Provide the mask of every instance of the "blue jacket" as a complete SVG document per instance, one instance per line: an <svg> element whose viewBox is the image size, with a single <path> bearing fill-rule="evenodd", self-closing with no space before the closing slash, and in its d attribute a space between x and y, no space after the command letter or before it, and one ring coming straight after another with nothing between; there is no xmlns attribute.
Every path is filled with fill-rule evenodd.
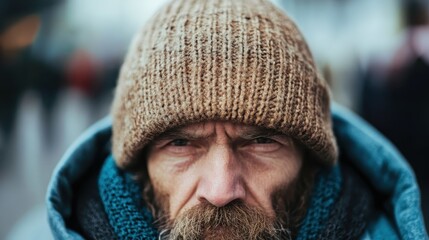
<svg viewBox="0 0 429 240"><path fill-rule="evenodd" d="M352 113L334 104L332 112L334 131L341 150L351 156L352 165L357 169L372 186L371 187L378 194L389 197L383 199L382 208L377 211L372 218L360 239L428 239L424 226L420 205L420 193L413 172L407 163L394 147L374 129ZM67 227L66 223L72 214L73 185L89 171L94 164L99 164L94 161L95 157L111 138L111 119L107 117L96 124L86 131L65 154L54 171L47 193L47 207L50 226L55 239L84 239L79 233Z"/></svg>

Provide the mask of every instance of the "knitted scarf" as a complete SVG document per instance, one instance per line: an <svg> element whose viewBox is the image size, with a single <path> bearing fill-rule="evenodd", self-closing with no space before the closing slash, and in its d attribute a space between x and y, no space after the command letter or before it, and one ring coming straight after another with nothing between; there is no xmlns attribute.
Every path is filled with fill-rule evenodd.
<svg viewBox="0 0 429 240"><path fill-rule="evenodd" d="M117 168L112 156L110 155L102 167L98 183L99 187L100 195L102 201L110 223L119 239L157 239L158 234L156 230L151 224L153 219L149 211L145 208L143 206L141 195L141 190L137 182L132 179L130 175Z"/></svg>
<svg viewBox="0 0 429 240"><path fill-rule="evenodd" d="M332 168L323 168L316 178L314 189L311 196L309 206L297 236L297 240L317 239L318 234L326 228L326 223L335 203L339 196L341 190L342 182L341 173L338 164Z"/></svg>
<svg viewBox="0 0 429 240"><path fill-rule="evenodd" d="M297 236L297 240L306 239L334 239L353 239L360 235L365 227L369 214L372 210L370 202L371 197L366 197L361 194L371 196L370 192L361 182L351 181L350 180L344 181L341 174L343 169L337 164L335 167L322 169L317 176L307 212ZM101 198L111 226L119 239L157 239L158 234L152 223L153 219L151 215L145 207L141 197L141 187L132 179L130 175L117 168L113 159L110 155L105 162L101 170L98 183ZM356 211L360 213L352 218L348 215L352 211ZM344 185L348 185L348 190L342 189ZM354 175L346 171L348 176Z"/></svg>

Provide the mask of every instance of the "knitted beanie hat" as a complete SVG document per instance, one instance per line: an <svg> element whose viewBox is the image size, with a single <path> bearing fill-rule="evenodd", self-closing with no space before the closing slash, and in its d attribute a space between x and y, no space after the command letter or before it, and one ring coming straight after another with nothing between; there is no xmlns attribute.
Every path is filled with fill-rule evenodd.
<svg viewBox="0 0 429 240"><path fill-rule="evenodd" d="M113 122L113 152L118 166L126 169L144 160L139 153L154 137L171 128L208 120L219 120L259 126L285 133L302 143L324 164L333 164L336 160L337 148L331 125L328 88L326 83L318 74L310 52L303 37L293 22L271 3L267 0L173 0L163 7L134 38L121 70L112 108Z"/></svg>

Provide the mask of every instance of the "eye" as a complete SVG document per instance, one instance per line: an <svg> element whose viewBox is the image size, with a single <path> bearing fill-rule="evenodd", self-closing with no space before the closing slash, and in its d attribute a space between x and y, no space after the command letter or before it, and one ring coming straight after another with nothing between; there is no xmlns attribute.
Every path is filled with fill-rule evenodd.
<svg viewBox="0 0 429 240"><path fill-rule="evenodd" d="M273 152L279 149L282 145L280 142L275 139L271 137L256 137L252 139L244 146L248 149L248 150L254 153L266 153Z"/></svg>
<svg viewBox="0 0 429 240"><path fill-rule="evenodd" d="M273 140L274 139L263 137L259 137L257 139L256 137L253 141L254 143L261 144L265 144L273 143L277 142Z"/></svg>
<svg viewBox="0 0 429 240"><path fill-rule="evenodd" d="M173 139L168 142L164 147L163 149L171 154L178 156L190 155L194 154L197 149L198 149L198 145L193 141L188 139L180 138L176 138L178 139Z"/></svg>
<svg viewBox="0 0 429 240"><path fill-rule="evenodd" d="M257 137L259 138L255 138L253 141L253 143L260 144L268 144L275 143L276 141L272 139L265 137Z"/></svg>
<svg viewBox="0 0 429 240"><path fill-rule="evenodd" d="M188 146L190 143L190 141L186 139L176 139L172 140L170 143L169 141L169 145L173 146L178 147Z"/></svg>

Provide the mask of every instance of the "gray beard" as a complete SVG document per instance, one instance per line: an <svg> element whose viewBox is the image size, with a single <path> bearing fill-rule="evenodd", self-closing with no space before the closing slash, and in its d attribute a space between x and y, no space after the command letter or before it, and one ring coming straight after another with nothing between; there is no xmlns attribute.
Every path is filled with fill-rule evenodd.
<svg viewBox="0 0 429 240"><path fill-rule="evenodd" d="M165 229L160 231L159 239L162 240L173 240L196 239L217 240L233 240L237 239L242 240L242 239L259 240L291 240L293 239L290 230L282 228L278 228L280 229L276 229L276 233L273 235L267 235L265 236L262 234L258 236L254 236L250 239L249 236L238 236L237 238L233 238L232 239L230 235L216 235L212 234L209 236L204 236L200 238L199 237L193 238L186 238L183 236L178 235L174 234L171 233L172 229Z"/></svg>
<svg viewBox="0 0 429 240"><path fill-rule="evenodd" d="M292 239L292 237L290 229L284 228L281 222L276 218L268 217L263 211L250 207L239 201L234 201L226 206L219 208L214 206L207 202L198 205L188 210L177 218L176 220L168 224L161 232L160 239L196 239L225 240L236 240L247 239L251 240L268 239Z"/></svg>

